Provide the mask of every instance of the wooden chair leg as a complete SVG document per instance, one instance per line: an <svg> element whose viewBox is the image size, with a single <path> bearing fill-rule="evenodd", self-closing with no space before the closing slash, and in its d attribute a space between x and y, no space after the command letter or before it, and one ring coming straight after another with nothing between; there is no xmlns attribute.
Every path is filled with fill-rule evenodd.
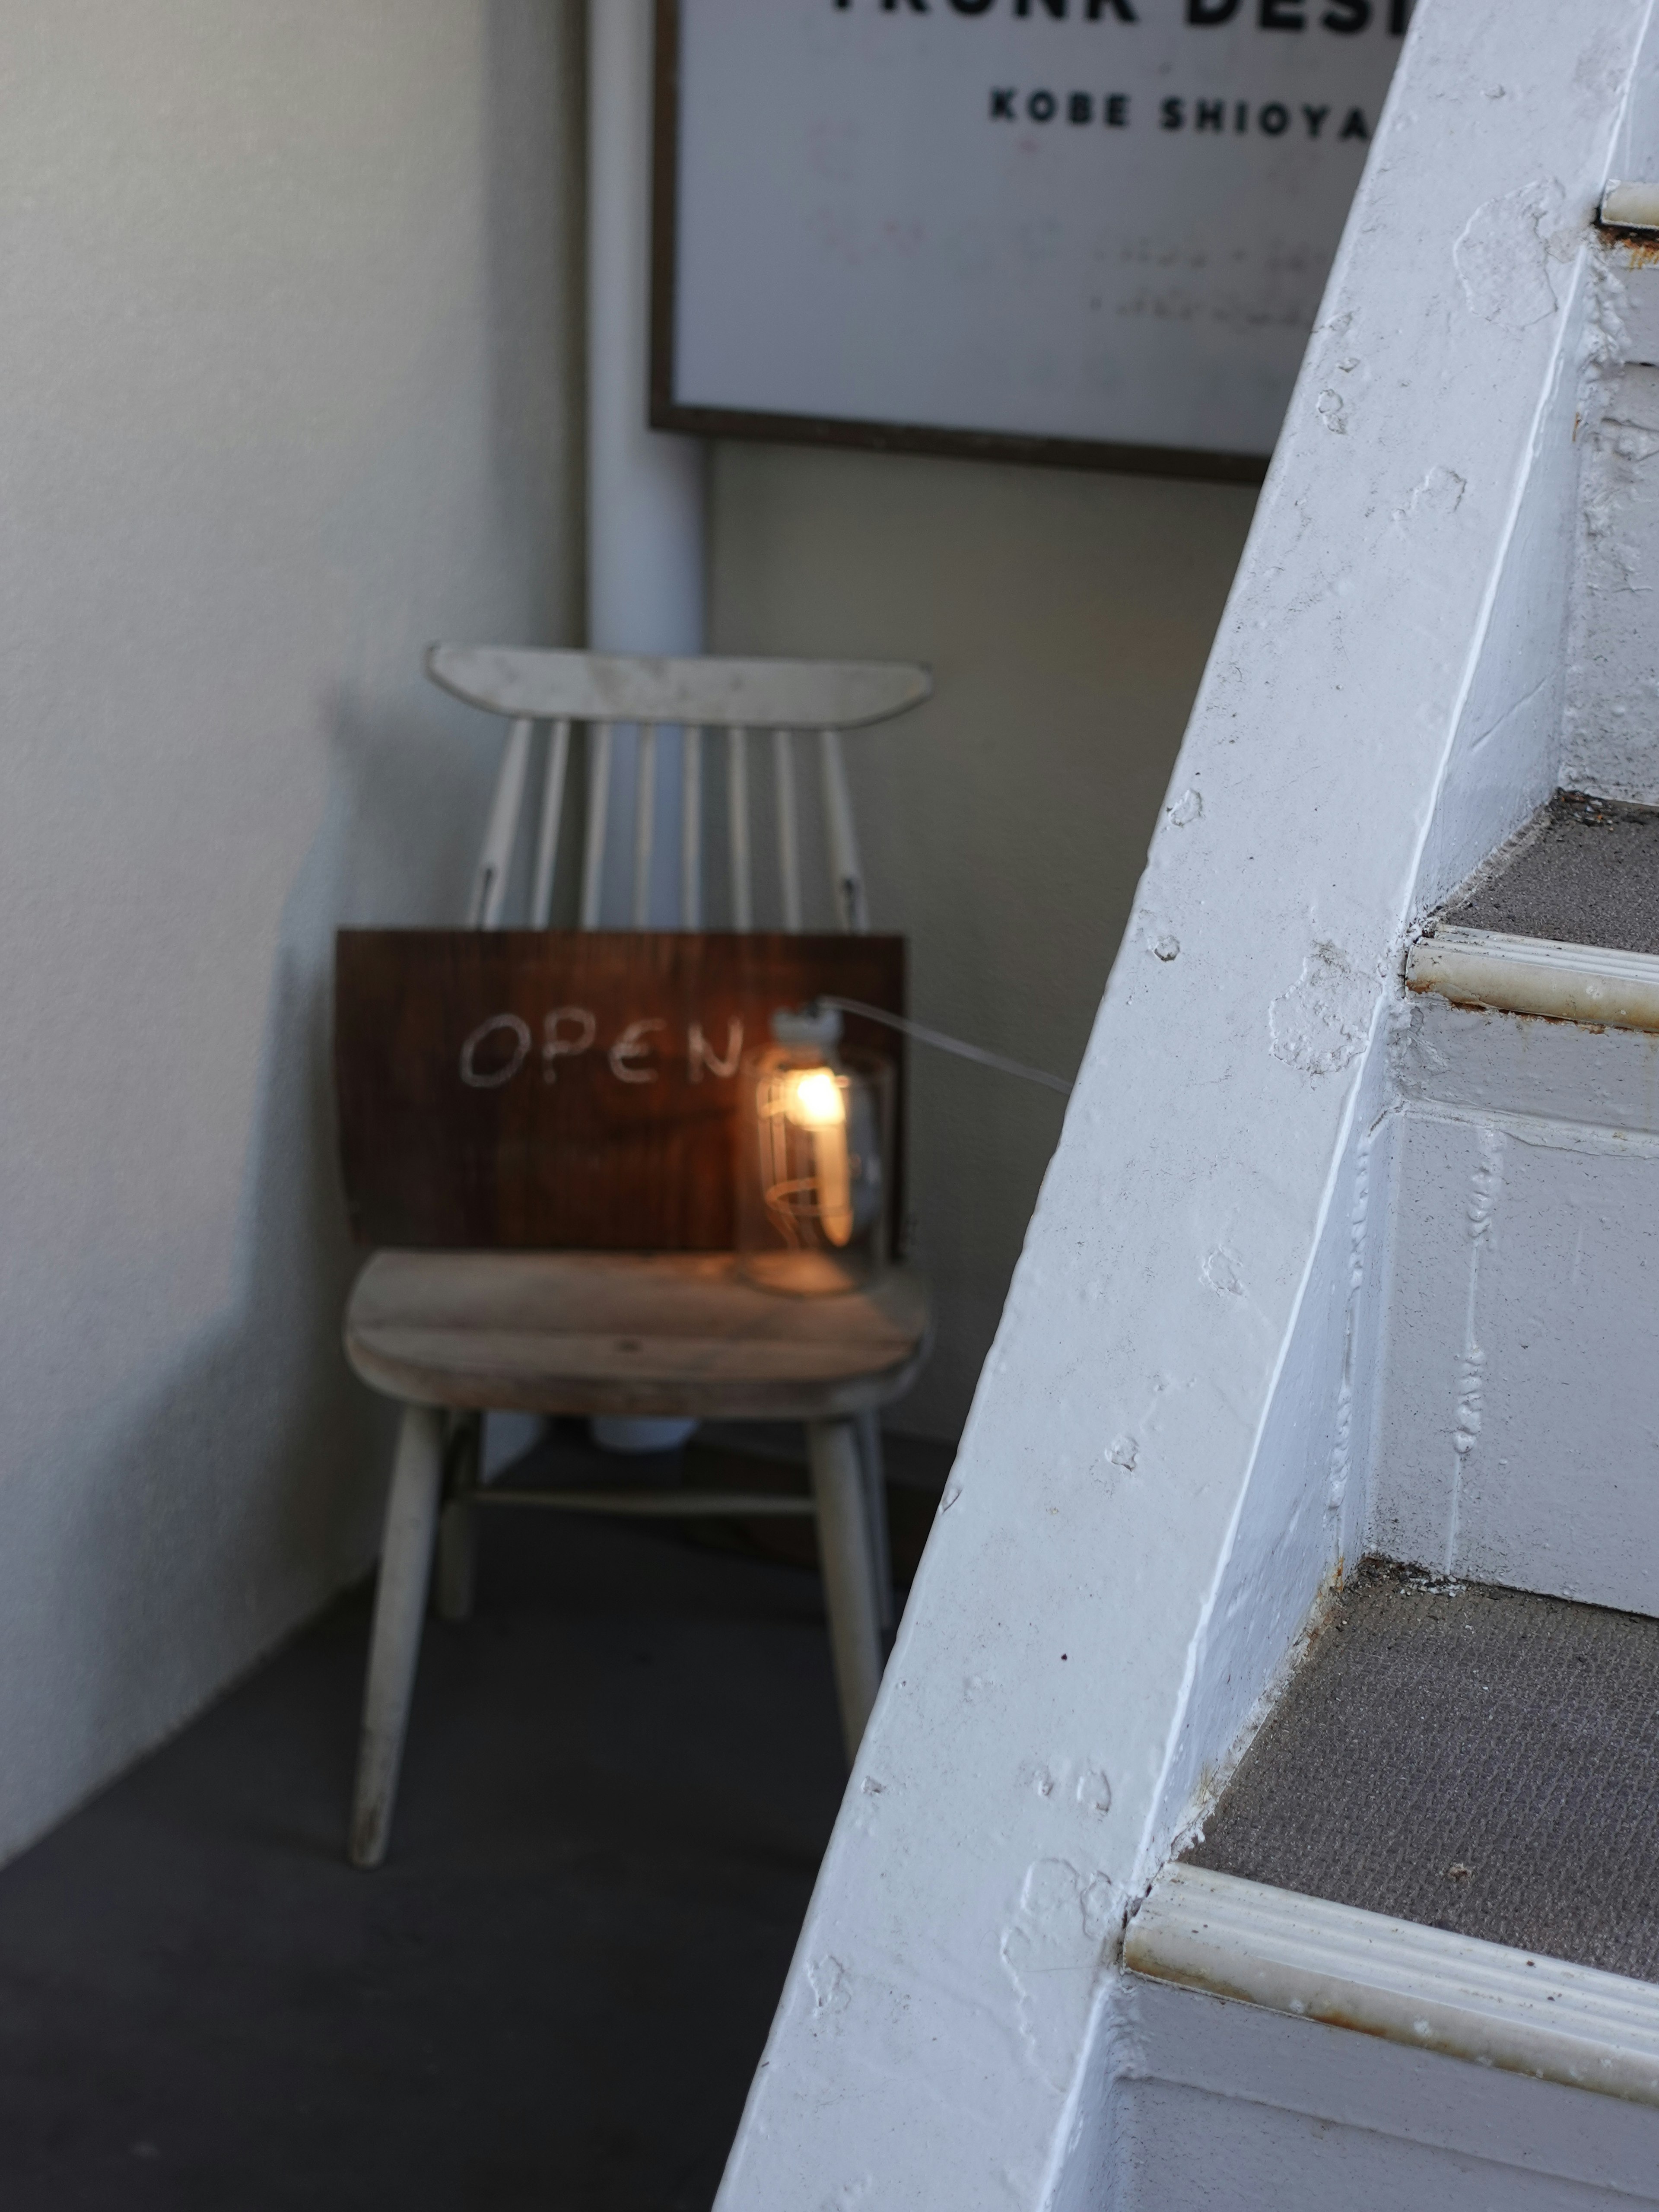
<svg viewBox="0 0 1659 2212"><path fill-rule="evenodd" d="M808 1452L817 1511L817 1526L842 1730L849 1765L854 1762L878 1686L882 1668L877 1588L872 1565L866 1485L854 1421L841 1419L807 1424Z"/></svg>
<svg viewBox="0 0 1659 2212"><path fill-rule="evenodd" d="M349 1849L350 1862L365 1869L378 1865L385 1856L419 1650L442 1478L445 1416L439 1409L407 1405L404 1411L387 1506L375 1602Z"/></svg>
<svg viewBox="0 0 1659 2212"><path fill-rule="evenodd" d="M471 1619L474 1604L476 1573L476 1518L471 1498L477 1482L482 1437L482 1416L473 1412L456 1415L448 1443L447 1478L439 1522L434 1589L434 1610L443 1621L459 1624Z"/></svg>
<svg viewBox="0 0 1659 2212"><path fill-rule="evenodd" d="M872 1409L856 1416L856 1426L866 1489L872 1568L876 1582L879 1628L885 1638L896 1626L896 1609L893 1583L882 1440L878 1415Z"/></svg>

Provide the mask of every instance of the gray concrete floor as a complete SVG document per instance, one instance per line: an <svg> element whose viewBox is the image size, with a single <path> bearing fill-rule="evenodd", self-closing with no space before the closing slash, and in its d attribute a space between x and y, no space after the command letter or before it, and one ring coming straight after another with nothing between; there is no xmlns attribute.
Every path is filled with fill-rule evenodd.
<svg viewBox="0 0 1659 2212"><path fill-rule="evenodd" d="M694 2212L711 2203L844 1782L817 1579L808 1569L696 1547L672 1530L520 1511L483 1516L479 1613L465 1629L428 1623L392 1858L372 1875L349 1870L341 1856L368 1626L368 1592L346 1600L204 1717L0 1875L0 2203L7 2212L265 2212L265 2208L554 2208L562 2212Z"/></svg>

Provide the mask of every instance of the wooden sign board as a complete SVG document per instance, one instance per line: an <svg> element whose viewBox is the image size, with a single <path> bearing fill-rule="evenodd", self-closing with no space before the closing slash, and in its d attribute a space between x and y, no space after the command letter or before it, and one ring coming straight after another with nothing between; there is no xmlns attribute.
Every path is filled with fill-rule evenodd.
<svg viewBox="0 0 1659 2212"><path fill-rule="evenodd" d="M1271 453L1402 42L1409 0L659 0L652 421L700 433L906 447L1255 481Z"/></svg>
<svg viewBox="0 0 1659 2212"><path fill-rule="evenodd" d="M892 936L350 929L336 936L335 1065L342 1164L353 1234L361 1243L445 1249L536 1248L605 1250L720 1250L732 1248L739 1064L743 1053L769 1042L771 1012L829 993L903 1012L905 941ZM899 1068L894 1228L902 1166L902 1040L878 1025L847 1017L846 1045L884 1053Z"/></svg>

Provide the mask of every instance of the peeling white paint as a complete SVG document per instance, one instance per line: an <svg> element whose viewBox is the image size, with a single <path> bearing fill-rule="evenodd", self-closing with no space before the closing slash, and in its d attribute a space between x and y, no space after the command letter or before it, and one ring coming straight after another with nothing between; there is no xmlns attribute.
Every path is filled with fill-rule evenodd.
<svg viewBox="0 0 1659 2212"><path fill-rule="evenodd" d="M1427 526L1436 520L1455 514L1467 489L1465 479L1455 471L1437 464L1426 471L1419 483L1414 487L1404 506L1395 510L1394 520L1403 527Z"/></svg>
<svg viewBox="0 0 1659 2212"><path fill-rule="evenodd" d="M1063 2094L1070 2081L1077 2048L1088 2021L1111 1934L1121 1921L1120 1890L1104 1872L1085 1873L1066 1859L1042 1859L1027 1869L1016 1914L1002 1935L1000 1955L1017 1995L1019 2033L1030 2062L1053 2088Z"/></svg>
<svg viewBox="0 0 1659 2212"><path fill-rule="evenodd" d="M1563 224L1565 194L1559 179L1536 179L1484 203L1469 218L1454 246L1454 259L1468 310L1503 329L1517 332L1556 313L1559 304L1557 268L1575 259L1581 242L1577 230Z"/></svg>
<svg viewBox="0 0 1659 2212"><path fill-rule="evenodd" d="M1607 380L1589 447L1583 510L1583 532L1573 595L1565 773L1572 784L1614 797L1646 802L1659 801L1659 367L1631 362ZM1644 273L1659 285L1659 270Z"/></svg>
<svg viewBox="0 0 1659 2212"><path fill-rule="evenodd" d="M1659 1126L1628 1126L1654 1114L1655 1040L1625 1034L1637 1050L1622 1057L1627 1126L1413 1101L1400 1119L1393 1296L1382 1368L1377 1489L1368 1540L1376 1547L1445 1572L1659 1614L1659 1410L1652 1389L1659 1284ZM1555 1028L1587 1049L1606 1042L1581 1029L1497 1015L1476 1018L1521 1032ZM1510 1039L1515 1060L1536 1039Z"/></svg>
<svg viewBox="0 0 1659 2212"><path fill-rule="evenodd" d="M844 2012L852 2002L852 1994L846 1971L839 1960L831 1955L808 1962L806 1975L812 1994L814 2016L820 2019Z"/></svg>
<svg viewBox="0 0 1659 2212"><path fill-rule="evenodd" d="M1364 975L1339 945L1319 939L1304 961L1297 983L1273 1000L1268 1012L1273 1056L1310 1076L1326 1076L1351 1066L1362 1050L1378 996L1378 977Z"/></svg>
<svg viewBox="0 0 1659 2212"><path fill-rule="evenodd" d="M1479 1294L1483 1259L1488 1250L1504 1184L1504 1131L1489 1124L1474 1131L1477 1152L1469 1176L1463 1218L1467 1237L1467 1291L1463 1322L1462 1358L1457 1377L1451 1432L1450 1480L1443 1571L1449 1576L1456 1572L1460 1559L1459 1531L1464 1462L1480 1435L1486 1354L1480 1340Z"/></svg>

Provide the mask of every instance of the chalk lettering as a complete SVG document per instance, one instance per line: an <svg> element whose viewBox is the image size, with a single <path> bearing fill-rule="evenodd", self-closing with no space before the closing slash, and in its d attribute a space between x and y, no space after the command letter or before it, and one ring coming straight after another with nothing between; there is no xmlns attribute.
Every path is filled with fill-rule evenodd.
<svg viewBox="0 0 1659 2212"><path fill-rule="evenodd" d="M532 1036L528 1024L515 1014L503 1013L487 1018L462 1043L459 1060L460 1080L470 1088L493 1089L508 1083L522 1066L532 1048ZM516 1042L511 1058L500 1067L479 1069L477 1058L478 1049L489 1037L499 1031L511 1032Z"/></svg>
<svg viewBox="0 0 1659 2212"><path fill-rule="evenodd" d="M633 1063L649 1055L653 1048L643 1041L648 1032L663 1029L666 1024L659 1018L649 1018L632 1021L610 1048L607 1055L612 1074L620 1081L636 1085L659 1080L657 1070L635 1067Z"/></svg>
<svg viewBox="0 0 1659 2212"><path fill-rule="evenodd" d="M556 1062L559 1058L577 1056L591 1048L598 1029L595 1017L588 1009L566 1005L546 1014L544 1024L543 1080L550 1085L556 1081ZM562 1026L568 1023L574 1023L577 1033L571 1037L562 1035Z"/></svg>
<svg viewBox="0 0 1659 2212"><path fill-rule="evenodd" d="M723 1059L714 1054L699 1020L690 1023L688 1034L688 1058L690 1079L694 1084L702 1081L704 1069L718 1078L728 1079L736 1073L741 1055L744 1036L743 1023L734 1017L728 1020L727 1050Z"/></svg>

